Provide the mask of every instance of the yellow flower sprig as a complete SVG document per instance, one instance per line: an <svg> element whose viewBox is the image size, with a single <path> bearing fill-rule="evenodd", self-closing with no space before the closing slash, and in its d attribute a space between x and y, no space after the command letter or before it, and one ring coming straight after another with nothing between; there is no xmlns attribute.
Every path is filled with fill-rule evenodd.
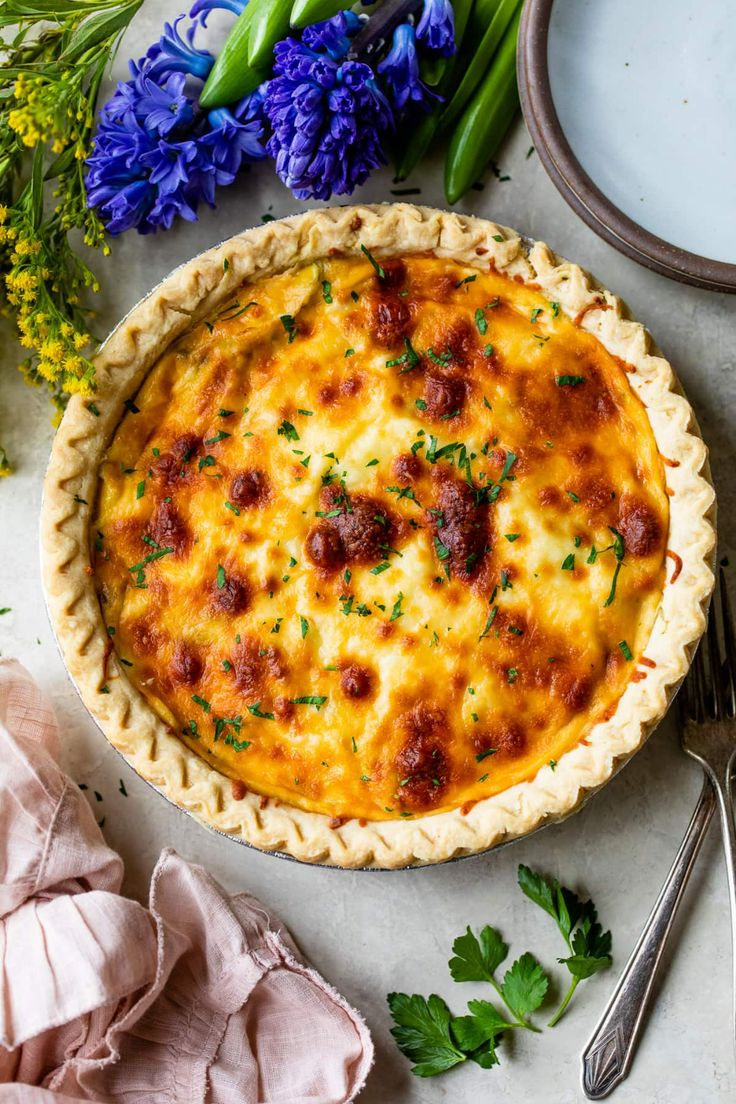
<svg viewBox="0 0 736 1104"><path fill-rule="evenodd" d="M15 319L21 344L29 353L19 366L29 384L47 387L59 412L70 393L94 391L94 366L90 358L95 343L89 328L90 310L85 301L88 293L100 290L97 278L70 242L70 232L80 232L85 246L110 252L99 217L87 207L84 183L84 161L90 149L97 95L106 69L123 32L143 0L85 0L76 4L40 5L29 0L5 0L0 7L0 28L14 26L12 42L0 45L4 59L0 67L0 309ZM9 457L0 445L0 476L11 472Z"/></svg>

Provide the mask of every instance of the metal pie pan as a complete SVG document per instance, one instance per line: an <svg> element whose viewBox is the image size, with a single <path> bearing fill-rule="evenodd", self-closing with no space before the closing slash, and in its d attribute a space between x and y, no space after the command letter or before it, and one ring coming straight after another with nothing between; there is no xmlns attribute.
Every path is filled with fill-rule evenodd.
<svg viewBox="0 0 736 1104"><path fill-rule="evenodd" d="M551 816L532 830L501 841L481 850L457 855L435 863L411 863L401 867L385 867L374 865L359 867L341 867L335 864L301 859L281 850L268 850L258 847L242 837L223 832L173 800L164 789L145 778L129 763L124 754L109 741L103 727L86 704L77 683L66 664L62 647L51 616L42 570L42 588L49 625L66 673L90 719L114 751L148 786L171 806L210 832L255 852L305 866L327 870L389 874L412 870L420 870L478 859L536 834L575 815L627 765L644 745L663 717L648 731L634 751L621 757L603 783L582 793L576 805L562 816ZM173 269L133 305L112 330L101 347L101 350L139 306L180 270L197 258L192 258ZM668 689L669 708L683 680ZM710 469L707 460L701 474L712 485ZM519 235L526 249L530 250L535 242L524 235ZM230 239L224 239L203 252L208 253ZM695 640L690 648L690 660L696 650L699 640ZM39 532L39 553L42 558L42 540ZM715 551L710 568L715 569ZM44 502L42 498L41 515L44 511Z"/></svg>

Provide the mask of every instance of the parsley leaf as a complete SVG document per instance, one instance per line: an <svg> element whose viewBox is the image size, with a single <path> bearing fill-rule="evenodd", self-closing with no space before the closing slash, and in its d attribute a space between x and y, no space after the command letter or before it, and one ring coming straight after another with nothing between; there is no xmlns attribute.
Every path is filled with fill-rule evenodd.
<svg viewBox="0 0 736 1104"><path fill-rule="evenodd" d="M521 1019L538 1009L544 1000L549 982L543 968L532 954L527 952L514 962L503 978L502 992L504 1001L516 1014Z"/></svg>
<svg viewBox="0 0 736 1104"><path fill-rule="evenodd" d="M414 1064L411 1071L417 1076L426 1077L443 1072L466 1060L466 1055L455 1045L451 1033L451 1013L445 1001L434 993L427 999L417 994L390 993L387 998L389 1009L395 1024L391 1032L399 1048Z"/></svg>
<svg viewBox="0 0 736 1104"><path fill-rule="evenodd" d="M449 967L452 978L457 982L472 981L472 982L485 981L493 982L493 975L498 966L507 958L508 947L495 929L487 926L482 929L479 939L467 926L466 933L455 940L452 947L455 956L449 961Z"/></svg>

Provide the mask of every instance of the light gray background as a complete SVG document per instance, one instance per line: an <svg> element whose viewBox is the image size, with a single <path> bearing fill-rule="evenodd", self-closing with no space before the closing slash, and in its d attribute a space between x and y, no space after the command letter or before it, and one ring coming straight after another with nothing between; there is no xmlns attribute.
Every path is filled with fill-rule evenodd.
<svg viewBox="0 0 736 1104"><path fill-rule="evenodd" d="M126 892L145 901L150 872L162 847L172 844L185 858L202 863L231 891L249 889L282 916L310 961L364 1013L376 1040L376 1064L361 1099L366 1104L472 1104L483 1099L561 1104L583 1100L579 1084L579 1054L638 935L678 845L701 784L697 768L680 753L673 724L667 720L625 770L574 819L496 853L439 868L389 873L365 873L315 869L258 853L207 832L150 790L107 744L85 712L65 674L47 623L40 586L37 530L43 474L52 436L50 409L43 395L27 389L12 368L21 355L8 324L3 322L0 433L18 468L16 476L0 483L0 605L14 610L0 619L0 653L19 657L51 695L63 728L65 760L74 778L89 785L88 795L109 842L125 857ZM524 1033L502 1046L502 1066L488 1073L471 1064L427 1082L415 1079L391 1040L384 994L392 990L441 993L460 1014L467 999L486 995L481 986L452 984L446 966L453 938L467 926L498 925L516 955L531 948L549 966L564 949L552 924L515 887L517 863L529 863L592 895L614 936L614 969L583 984L560 1026L536 1038ZM709 443L720 500L721 555L733 549L736 526L733 476L736 403L736 300L668 282L618 255L577 220L548 181L520 120L499 158L508 182L486 175L484 191L471 191L460 210L489 216L550 243L557 251L589 268L645 321L681 376ZM716 1104L734 1097L728 906L719 840L713 831L697 868L670 959L631 1074L614 1098L622 1104ZM116 242L110 259L96 263L105 285L97 328L102 334L171 268L219 240L260 221L262 213L287 214L302 208L263 165L223 192L216 212L204 211L200 222L145 239L132 234ZM147 4L125 41L114 72L123 75L125 57L139 53L177 3ZM409 183L423 189L418 201L443 205L440 162L423 166ZM355 199L390 200L391 173L377 174ZM555 968L556 989L564 983L563 969ZM725 214L707 210L705 217L719 219ZM118 791L122 778L129 797Z"/></svg>

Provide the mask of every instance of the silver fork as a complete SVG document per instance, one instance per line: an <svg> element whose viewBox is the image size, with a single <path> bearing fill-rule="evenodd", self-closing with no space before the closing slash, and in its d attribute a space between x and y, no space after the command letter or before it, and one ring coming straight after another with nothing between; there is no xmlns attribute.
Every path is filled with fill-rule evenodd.
<svg viewBox="0 0 736 1104"><path fill-rule="evenodd" d="M716 807L721 817L731 909L734 1029L736 1033L736 834L731 783L736 751L736 637L724 575L720 568L707 634L697 652L678 699L683 749L701 765L705 773L703 789L677 856L642 933L611 998L583 1053L582 1085L587 1098L596 1100L604 1098L626 1077L631 1064L662 955L682 896ZM723 643L719 642L716 607L720 609Z"/></svg>

